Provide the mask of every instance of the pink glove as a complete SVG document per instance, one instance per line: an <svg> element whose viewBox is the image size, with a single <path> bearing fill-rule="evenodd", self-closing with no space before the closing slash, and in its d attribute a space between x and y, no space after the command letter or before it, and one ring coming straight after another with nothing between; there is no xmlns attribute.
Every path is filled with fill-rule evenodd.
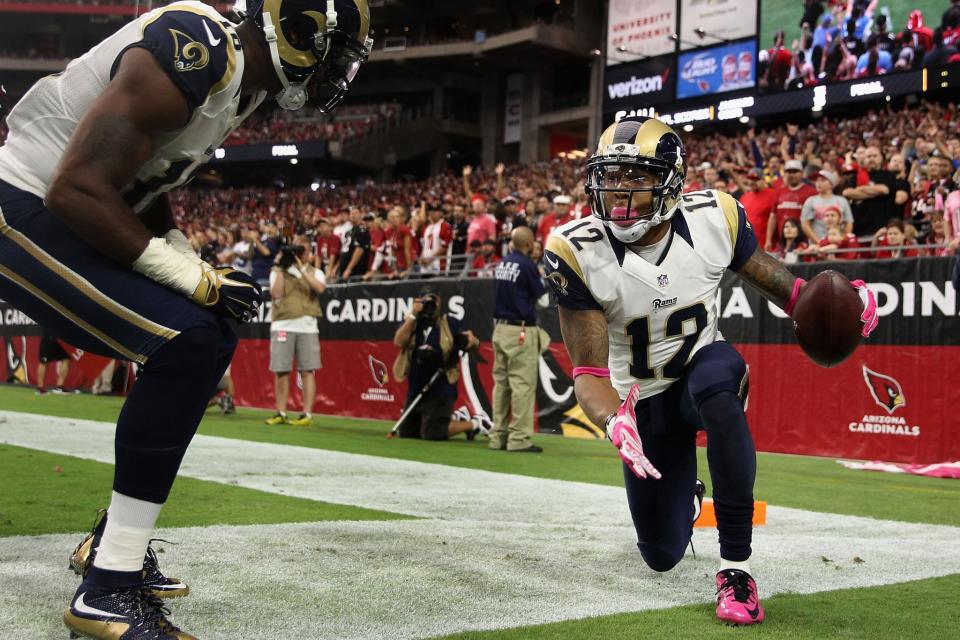
<svg viewBox="0 0 960 640"><path fill-rule="evenodd" d="M606 426L608 437L618 450L619 456L622 460L638 478L644 479L649 475L656 479L661 479L661 473L655 468L644 454L640 437L638 433L635 412L635 406L640 396L640 386L636 383L631 389L622 405Z"/></svg>
<svg viewBox="0 0 960 640"><path fill-rule="evenodd" d="M867 286L863 280L856 280L849 283L857 290L863 304L863 311L860 318L863 323L862 336L867 338L876 328L878 324L878 316L876 300L874 294Z"/></svg>

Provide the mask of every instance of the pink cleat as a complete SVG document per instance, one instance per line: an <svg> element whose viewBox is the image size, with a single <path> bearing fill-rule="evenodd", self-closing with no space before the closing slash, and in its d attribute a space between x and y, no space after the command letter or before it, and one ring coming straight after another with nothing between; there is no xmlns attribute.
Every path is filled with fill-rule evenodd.
<svg viewBox="0 0 960 640"><path fill-rule="evenodd" d="M716 614L720 620L729 624L740 625L748 625L760 623L764 620L764 612L759 598L755 581L747 572L737 569L726 569L716 574L717 593L717 603Z"/></svg>

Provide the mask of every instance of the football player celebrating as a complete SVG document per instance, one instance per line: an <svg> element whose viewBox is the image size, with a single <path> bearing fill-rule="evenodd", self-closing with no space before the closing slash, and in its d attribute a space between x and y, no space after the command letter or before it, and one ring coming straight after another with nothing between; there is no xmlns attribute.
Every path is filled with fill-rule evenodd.
<svg viewBox="0 0 960 640"><path fill-rule="evenodd" d="M742 206L728 194L711 190L683 194L686 163L684 146L674 130L655 118L633 117L618 122L606 130L588 164L586 189L592 200L593 217L560 226L549 238L544 261L558 298L560 325L574 367L575 395L592 422L604 425L623 462L626 491L642 558L655 571L666 571L678 564L692 535L692 526L703 496L703 486L696 478L695 431L705 429L722 561L716 576L718 618L734 624L759 623L765 618L748 562L751 554L755 449L743 410L748 381L744 359L718 332L716 301L721 277L729 268L790 314L804 282L759 248ZM864 336L876 325L876 304L863 282L855 282L864 301Z"/></svg>
<svg viewBox="0 0 960 640"><path fill-rule="evenodd" d="M187 447L237 344L232 323L251 320L258 312L262 291L248 275L229 268L215 268L199 259L175 224L164 193L187 183L236 127L269 95L284 109L298 109L308 102L328 112L344 97L358 69L371 51L367 0L253 0L239 25L232 22L204 3L178 2L140 16L58 73L38 81L8 115L9 135L0 153L0 296L78 348L142 364L141 374L116 423L114 490L107 515L75 552L70 563L85 576L63 618L74 634L123 640L193 638L170 623L158 598L186 594L187 586L162 575L148 544Z"/></svg>

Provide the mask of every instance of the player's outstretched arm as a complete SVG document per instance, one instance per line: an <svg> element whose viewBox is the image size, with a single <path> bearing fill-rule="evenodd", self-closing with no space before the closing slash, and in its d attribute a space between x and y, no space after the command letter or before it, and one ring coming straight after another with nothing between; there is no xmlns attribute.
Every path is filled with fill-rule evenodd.
<svg viewBox="0 0 960 640"><path fill-rule="evenodd" d="M148 51L141 48L133 48L125 53L113 78L80 122L58 166L45 200L49 209L60 218L83 240L108 257L122 264L132 264L144 251L153 235L121 197L121 190L130 183L152 153L152 139L156 134L181 128L189 121L190 113L187 101Z"/></svg>
<svg viewBox="0 0 960 640"><path fill-rule="evenodd" d="M562 336L574 368L583 367L607 370L608 364L608 327L605 317L601 311L591 310L572 310L559 305L559 317ZM578 401L587 416L595 425L603 427L607 417L621 406L621 400L611 383L609 377L599 377L591 375L580 375L575 377L575 393Z"/></svg>
<svg viewBox="0 0 960 640"><path fill-rule="evenodd" d="M782 309L786 309L791 298L797 277L785 268L783 264L759 247L737 272L740 278L756 289L759 293Z"/></svg>
<svg viewBox="0 0 960 640"><path fill-rule="evenodd" d="M767 299L783 309L792 318L794 305L800 296L806 281L792 274L777 260L758 248L737 272L741 278L757 290ZM877 326L878 318L876 301L874 294L861 279L849 282L855 288L860 296L863 306L860 318L863 324L862 335L867 338Z"/></svg>

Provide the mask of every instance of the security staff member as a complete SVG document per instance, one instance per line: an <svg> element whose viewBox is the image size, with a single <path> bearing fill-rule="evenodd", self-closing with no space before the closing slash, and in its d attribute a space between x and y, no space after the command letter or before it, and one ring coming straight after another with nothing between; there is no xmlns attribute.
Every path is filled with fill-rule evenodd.
<svg viewBox="0 0 960 640"><path fill-rule="evenodd" d="M489 435L489 448L520 452L541 452L542 448L532 443L534 402L536 394L539 354L549 346L549 335L537 326L536 306L546 307L549 299L535 263L529 258L534 242L533 232L527 227L517 227L511 234L512 252L500 262L495 271L495 326L493 336L494 355L493 380L494 426Z"/></svg>

